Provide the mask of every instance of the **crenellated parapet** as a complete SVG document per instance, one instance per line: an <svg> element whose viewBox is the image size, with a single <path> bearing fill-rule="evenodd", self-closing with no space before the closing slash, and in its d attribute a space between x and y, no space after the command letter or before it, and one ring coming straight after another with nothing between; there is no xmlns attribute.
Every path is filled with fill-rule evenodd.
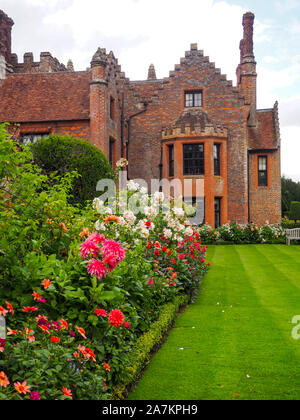
<svg viewBox="0 0 300 420"><path fill-rule="evenodd" d="M41 52L40 57L40 61L34 61L34 57L32 52L28 52L24 54L23 63L19 63L17 54L11 54L11 63L13 68L13 72L18 74L31 73L52 73L69 71L67 67L64 64L60 63L58 59L52 56L51 52Z"/></svg>
<svg viewBox="0 0 300 420"><path fill-rule="evenodd" d="M163 128L162 133L162 140L168 140L174 138L179 138L195 136L199 137L200 136L219 137L224 138L228 138L228 129L220 125L215 123L208 115L204 110L198 110L196 111L184 111L176 122L171 126Z"/></svg>

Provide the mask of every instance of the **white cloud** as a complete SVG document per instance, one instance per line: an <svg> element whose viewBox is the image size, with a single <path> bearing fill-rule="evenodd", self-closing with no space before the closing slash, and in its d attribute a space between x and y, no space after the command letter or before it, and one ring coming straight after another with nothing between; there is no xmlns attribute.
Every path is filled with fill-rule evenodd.
<svg viewBox="0 0 300 420"><path fill-rule="evenodd" d="M287 127L291 126L295 126L300 127L300 95L289 98L280 101L280 120L281 126ZM300 142L300 137L299 140Z"/></svg>
<svg viewBox="0 0 300 420"><path fill-rule="evenodd" d="M289 88L295 84L300 81L300 63L296 62L295 63L285 68L278 70L271 70L261 65L257 65L258 77L258 107L260 108L271 107L269 106L279 99L283 99L284 92L278 98L278 90L280 89Z"/></svg>
<svg viewBox="0 0 300 420"><path fill-rule="evenodd" d="M288 31L293 35L299 35L300 33L300 21L295 19L293 19L289 25L288 27Z"/></svg>
<svg viewBox="0 0 300 420"><path fill-rule="evenodd" d="M295 9L299 8L299 0L276 0L275 5L276 8L279 13L284 13L289 12Z"/></svg>
<svg viewBox="0 0 300 420"><path fill-rule="evenodd" d="M149 64L153 62L156 67L158 77L167 77L168 73L180 59L193 42L198 42L198 47L211 57L212 62L217 60L216 65L222 68L223 73L227 73L230 79L235 79L235 72L239 59L239 42L242 37L242 16L245 10L239 6L229 5L225 2L209 0L199 2L199 0L187 0L188 6L184 8L181 0L140 0L136 2L129 0L112 0L108 1L98 0L74 0L70 6L49 14L44 20L45 24L71 30L79 51L73 57L77 68L83 69L90 63L85 61L87 51L90 55L89 61L98 46L105 47L110 50L116 38L123 40L114 52L127 75L132 79L142 79L146 77ZM258 36L262 36L265 29L261 27L258 32Z"/></svg>
<svg viewBox="0 0 300 420"><path fill-rule="evenodd" d="M300 166L299 162L300 150L300 127L289 126L291 127L281 127L282 148L281 146L282 154L282 174L295 180L300 180Z"/></svg>

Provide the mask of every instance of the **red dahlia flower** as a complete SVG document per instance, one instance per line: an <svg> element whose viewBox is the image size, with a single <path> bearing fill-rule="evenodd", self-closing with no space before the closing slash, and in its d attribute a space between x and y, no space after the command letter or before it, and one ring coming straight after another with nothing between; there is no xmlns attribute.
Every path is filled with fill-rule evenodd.
<svg viewBox="0 0 300 420"><path fill-rule="evenodd" d="M97 316L107 317L108 314L107 313L104 309L97 309L94 311Z"/></svg>
<svg viewBox="0 0 300 420"><path fill-rule="evenodd" d="M12 305L8 302L6 300L5 304L6 303L7 308L10 313L14 314L14 310Z"/></svg>
<svg viewBox="0 0 300 420"><path fill-rule="evenodd" d="M112 310L109 315L109 321L110 325L116 327L114 328L118 328L122 326L124 322L124 316L122 312L120 310L116 309L114 310Z"/></svg>
<svg viewBox="0 0 300 420"><path fill-rule="evenodd" d="M39 310L38 309L37 307L23 307L23 311L29 313L35 312Z"/></svg>

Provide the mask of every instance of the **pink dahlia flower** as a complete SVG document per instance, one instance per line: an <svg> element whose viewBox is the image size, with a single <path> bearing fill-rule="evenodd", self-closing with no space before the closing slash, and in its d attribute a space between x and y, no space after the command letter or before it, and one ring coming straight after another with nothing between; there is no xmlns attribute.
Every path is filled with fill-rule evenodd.
<svg viewBox="0 0 300 420"><path fill-rule="evenodd" d="M96 275L98 279L98 280L102 280L103 276L105 278L107 274L107 269L105 265L99 260L95 259L92 259L89 263L87 267L87 269L88 273L92 276Z"/></svg>
<svg viewBox="0 0 300 420"><path fill-rule="evenodd" d="M87 241L93 242L97 245L102 244L105 240L105 239L104 235L96 233L94 233L90 235L87 239Z"/></svg>
<svg viewBox="0 0 300 420"><path fill-rule="evenodd" d="M90 240L86 240L81 246L80 251L80 255L83 259L87 259L91 257L96 257L98 254L100 250L100 247L94 242Z"/></svg>
<svg viewBox="0 0 300 420"><path fill-rule="evenodd" d="M119 243L112 240L105 240L103 244L101 254L102 252L103 262L109 266L109 271L112 271L119 263L123 261L125 257L126 251Z"/></svg>

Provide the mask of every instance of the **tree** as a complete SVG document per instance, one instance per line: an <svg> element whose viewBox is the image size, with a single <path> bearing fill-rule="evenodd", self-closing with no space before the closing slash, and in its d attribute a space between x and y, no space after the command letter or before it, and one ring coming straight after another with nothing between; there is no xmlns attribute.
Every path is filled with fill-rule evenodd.
<svg viewBox="0 0 300 420"><path fill-rule="evenodd" d="M290 205L292 201L300 201L300 183L295 182L291 179L286 178L282 176L282 214L284 215L289 213L290 209Z"/></svg>

